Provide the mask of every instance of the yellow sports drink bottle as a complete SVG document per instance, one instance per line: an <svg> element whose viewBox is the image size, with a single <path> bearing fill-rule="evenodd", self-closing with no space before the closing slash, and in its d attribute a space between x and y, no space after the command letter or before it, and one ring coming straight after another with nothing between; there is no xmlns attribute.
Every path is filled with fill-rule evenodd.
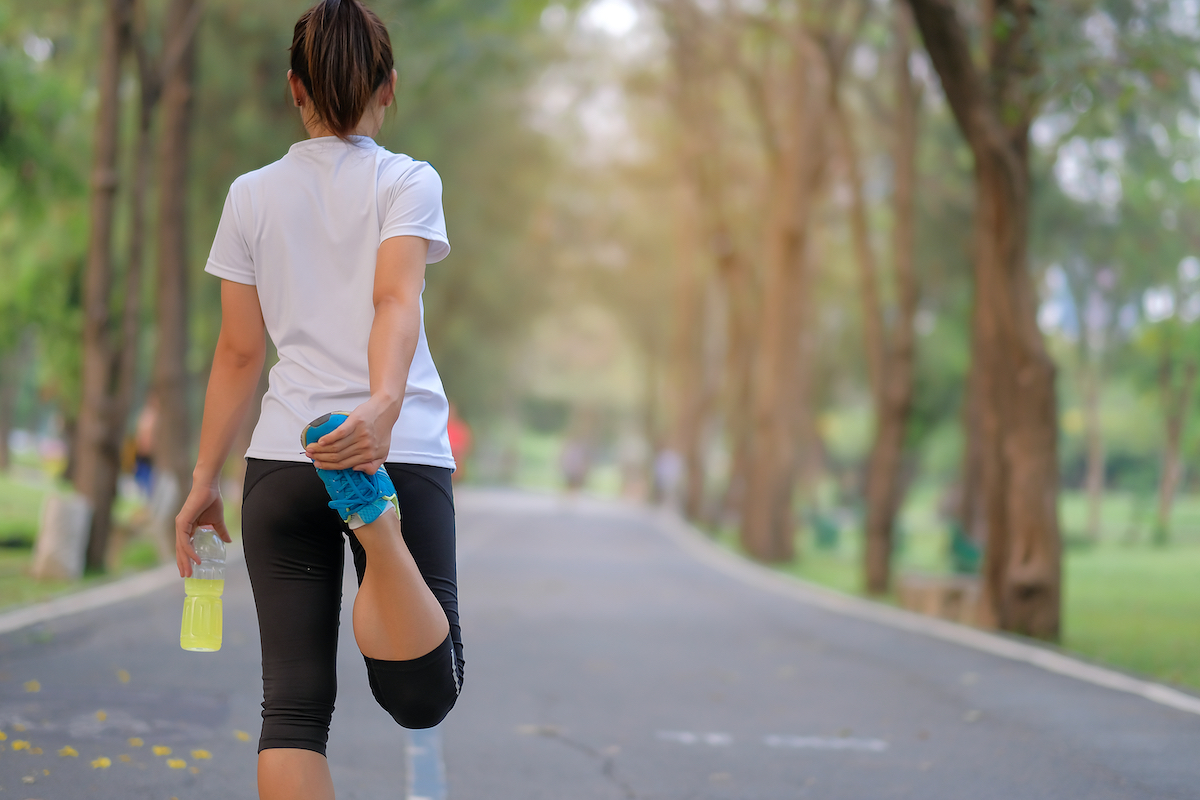
<svg viewBox="0 0 1200 800"><path fill-rule="evenodd" d="M189 651L208 652L219 651L222 641L222 596L224 585L225 553L224 543L212 527L204 526L193 531L192 544L202 563L193 566L193 577L185 579L186 597L184 603L180 639L181 648Z"/></svg>

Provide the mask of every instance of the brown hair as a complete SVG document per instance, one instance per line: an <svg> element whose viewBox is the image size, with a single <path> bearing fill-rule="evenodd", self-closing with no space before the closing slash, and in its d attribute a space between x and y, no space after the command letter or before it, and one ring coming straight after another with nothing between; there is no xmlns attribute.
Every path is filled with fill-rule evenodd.
<svg viewBox="0 0 1200 800"><path fill-rule="evenodd" d="M291 69L306 89L318 119L337 136L344 139L355 129L370 103L375 91L391 78L393 56L389 34L380 18L358 0L322 0L301 16L295 26L291 54Z"/></svg>

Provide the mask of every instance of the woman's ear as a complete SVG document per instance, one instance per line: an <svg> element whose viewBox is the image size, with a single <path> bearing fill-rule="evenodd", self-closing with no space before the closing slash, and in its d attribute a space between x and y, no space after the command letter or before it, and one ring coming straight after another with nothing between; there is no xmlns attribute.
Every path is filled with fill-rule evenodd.
<svg viewBox="0 0 1200 800"><path fill-rule="evenodd" d="M397 82L397 71L393 69L389 80L386 85L382 86L380 92L380 102L382 107L386 108L390 106L394 100L395 96L395 90Z"/></svg>
<svg viewBox="0 0 1200 800"><path fill-rule="evenodd" d="M307 92L304 87L303 82L289 69L287 75L288 84L293 103L297 107L302 107L307 100Z"/></svg>

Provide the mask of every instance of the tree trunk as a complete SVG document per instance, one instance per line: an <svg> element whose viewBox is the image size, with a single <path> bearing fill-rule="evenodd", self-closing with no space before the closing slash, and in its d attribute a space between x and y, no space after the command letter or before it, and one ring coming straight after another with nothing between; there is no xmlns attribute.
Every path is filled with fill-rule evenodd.
<svg viewBox="0 0 1200 800"><path fill-rule="evenodd" d="M982 403L979 385L981 366L971 362L967 373L962 406L963 449L960 482L955 514L965 536L982 550L987 545L987 522L983 507L982 473L983 468ZM971 335L970 352L975 353L978 349L977 341L980 336L978 303L973 303L971 315Z"/></svg>
<svg viewBox="0 0 1200 800"><path fill-rule="evenodd" d="M883 594L889 590L895 525L904 497L903 460L904 444L914 394L916 354L915 320L918 303L918 288L914 262L917 117L920 99L910 70L911 22L906 8L899 6L895 9L895 53L896 103L893 148L894 187L893 192L892 264L897 300L895 321L890 330L890 338L880 395L880 414L876 440L873 444L868 479L868 511L866 523L867 559L866 585L869 592Z"/></svg>
<svg viewBox="0 0 1200 800"><path fill-rule="evenodd" d="M0 472L7 472L12 465L10 443L11 435L14 429L16 408L23 379L32 358L32 347L34 343L31 332L26 331L19 334L11 350L0 359Z"/></svg>
<svg viewBox="0 0 1200 800"><path fill-rule="evenodd" d="M1028 208L1028 180L1024 158L1018 182L1005 166L977 160L977 228L976 303L980 304L982 337L974 357L979 363L983 456L982 485L988 535L984 558L981 623L1051 640L1058 638L1061 591L1061 548L1057 511L1058 475L1055 370L1043 347L1036 323L1036 301L1024 254Z"/></svg>
<svg viewBox="0 0 1200 800"><path fill-rule="evenodd" d="M1105 485L1105 454L1100 415L1100 365L1090 358L1085 368L1084 404L1086 451L1086 472L1085 485L1087 501L1086 536L1091 542L1098 542L1101 537L1101 508Z"/></svg>
<svg viewBox="0 0 1200 800"><path fill-rule="evenodd" d="M709 405L703 358L703 327L704 279L696 246L697 230L697 213L694 192L684 191L678 205L675 295L673 349L674 427L672 438L673 446L683 462L683 477L681 490L682 510L687 519L695 520L700 517L704 499L704 469L702 432Z"/></svg>
<svg viewBox="0 0 1200 800"><path fill-rule="evenodd" d="M1172 385L1173 367L1171 356L1166 355L1160 374L1160 393L1164 407L1165 437L1155 525L1153 536L1154 544L1165 545L1170 539L1170 516L1177 488L1183 476L1182 443L1196 378L1197 362L1189 357L1184 363L1182 384L1177 388Z"/></svg>
<svg viewBox="0 0 1200 800"><path fill-rule="evenodd" d="M913 262L915 164L917 95L909 68L910 38L907 10L898 6L894 24L896 44L894 53L896 86L893 146L894 182L892 259L897 302L892 326L887 325L879 286L877 261L870 239L858 153L845 110L835 105L833 118L839 133L851 196L850 222L859 274L868 375L875 415L874 436L867 464L864 569L866 591L876 595L889 591L895 520L901 506L904 439L912 402L915 355L914 319L917 305L917 290Z"/></svg>
<svg viewBox="0 0 1200 800"><path fill-rule="evenodd" d="M14 424L14 412L21 371L20 345L0 356L0 472L7 472L11 465L11 453L9 444Z"/></svg>
<svg viewBox="0 0 1200 800"><path fill-rule="evenodd" d="M973 154L975 178L975 298L978 326L973 355L980 415L982 499L987 528L979 617L982 624L1046 639L1057 639L1060 628L1061 580L1061 545L1057 507L1058 481L1055 370L1047 354L1036 319L1037 299L1027 262L1029 199L1028 132L1034 101L1026 95L1037 71L1030 6L1017 0L994 0L983 23L989 71L982 75L972 58L968 36L950 0L909 0L949 104ZM1008 24L993 24L1002 16Z"/></svg>
<svg viewBox="0 0 1200 800"><path fill-rule="evenodd" d="M114 431L114 385L117 355L112 336L109 308L113 286L112 242L118 183L117 157L120 138L120 84L122 61L127 46L132 7L132 0L109 0L102 31L101 61L97 74L98 104L94 143L89 242L84 283L84 322L82 398L76 430L72 478L76 491L88 499L92 512L86 565L102 569L111 527L111 514L119 468L120 431Z"/></svg>
<svg viewBox="0 0 1200 800"><path fill-rule="evenodd" d="M162 118L159 158L159 216L156 300L157 312L157 349L154 362L153 389L160 403L154 459L160 477L169 474L178 485L180 504L190 488L190 428L188 408L187 337L188 333L186 207L197 32L202 0L170 0L166 18L162 92ZM173 539L174 530L162 532Z"/></svg>
<svg viewBox="0 0 1200 800"><path fill-rule="evenodd" d="M737 508L748 458L752 339L752 324L755 312L750 264L734 243L730 230L722 157L722 137L718 129L720 111L714 100L713 66L706 58L713 30L705 26L710 24L692 3L673 0L664 6L670 11L666 19L675 74L674 108L680 123L681 165L693 199L696 233L710 251L716 275L726 298L726 347L727 425L733 457L730 483L724 501L724 510ZM683 435L696 443L691 457L684 453L688 466L686 513L693 518L699 516L703 497L703 460L699 447L700 435L712 398L701 369L688 377L687 384L698 379L704 387L703 394L692 398L696 406L688 409L680 425L689 432ZM691 299L680 297L679 303L688 305L687 316L697 313Z"/></svg>
<svg viewBox="0 0 1200 800"><path fill-rule="evenodd" d="M722 513L740 515L743 507L750 466L753 429L752 415L756 342L753 324L758 304L750 293L749 264L741 263L719 271L719 276L729 302L728 337L724 372L727 377L726 422L728 440L731 451L730 478L721 506Z"/></svg>
<svg viewBox="0 0 1200 800"><path fill-rule="evenodd" d="M665 445L662 435L659 410L660 396L659 389L661 364L652 342L647 342L642 354L643 362L643 389L641 397L641 411L642 435L649 447L650 457L646 465L646 485L650 486L652 499L657 502L668 499L673 487L663 485L657 467L658 458Z"/></svg>
<svg viewBox="0 0 1200 800"><path fill-rule="evenodd" d="M792 507L799 453L796 391L803 390L801 347L806 320L802 310L806 303L809 225L826 153L823 122L828 109L828 77L823 58L815 56L806 35L797 35L783 95L789 101L774 139L779 147L771 167L769 204L765 235L764 282L757 340L758 350L754 376L749 466L742 508L741 544L753 557L766 561L785 561L793 558L795 521Z"/></svg>
<svg viewBox="0 0 1200 800"><path fill-rule="evenodd" d="M866 488L866 516L864 530L864 575L867 592L877 595L886 593L889 581L892 550L892 531L897 502L896 491L907 408L896 408L888 396L892 383L883 306L880 296L877 259L871 243L858 154L846 112L835 99L833 119L841 146L846 178L850 188L850 228L858 271L864 346L866 353L868 386L871 392L874 418L874 436L867 463Z"/></svg>

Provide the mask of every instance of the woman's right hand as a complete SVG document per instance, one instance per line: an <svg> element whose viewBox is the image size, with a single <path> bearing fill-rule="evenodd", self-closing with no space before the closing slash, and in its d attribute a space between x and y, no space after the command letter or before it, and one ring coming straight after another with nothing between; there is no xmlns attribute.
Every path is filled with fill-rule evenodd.
<svg viewBox="0 0 1200 800"><path fill-rule="evenodd" d="M389 452L392 429L400 412L397 404L391 407L383 400L374 396L351 411L346 420L337 428L306 447L306 454L318 468L329 470L354 469L371 475L383 465Z"/></svg>

